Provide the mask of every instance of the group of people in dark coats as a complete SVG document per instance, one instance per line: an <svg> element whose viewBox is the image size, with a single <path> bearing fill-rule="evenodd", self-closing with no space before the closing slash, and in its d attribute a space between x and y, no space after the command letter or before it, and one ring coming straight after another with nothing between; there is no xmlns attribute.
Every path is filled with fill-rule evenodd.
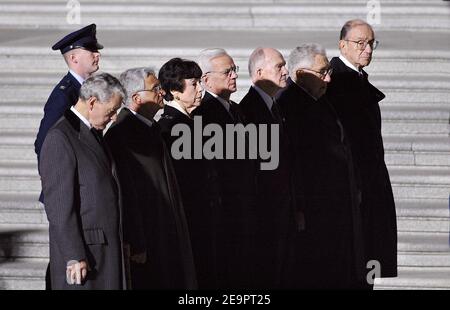
<svg viewBox="0 0 450 310"><path fill-rule="evenodd" d="M229 98L237 89L238 68L229 54L221 48L204 49L196 62L180 58L172 58L160 68L158 75L150 68L143 67L126 70L117 83L101 83L111 76L92 75L98 68L98 49L102 47L95 39L95 25L88 26L62 40L57 44L70 68L68 88L59 83L48 100L36 143L43 188L43 201L50 224L50 268L48 272L49 287L56 289L197 289L372 289L374 280L368 277L368 261L377 260L381 269L377 274L386 277L397 277L397 240L395 206L388 172L385 166L379 103L385 96L370 83L363 67L367 66L377 45L372 28L363 20L351 20L342 27L339 44L341 55L329 61L321 45L311 43L298 46L290 53L287 64L281 53L273 48L256 48L250 56L248 68L253 85L238 105ZM70 63L78 58L79 49L89 54L84 56L95 68L83 74ZM256 157L249 156L254 149L260 150L261 138L270 146L271 158L257 152ZM215 156L200 154L213 140ZM227 153L240 148L245 151L246 156L229 157ZM276 160L275 168L261 169L270 160ZM117 100L124 102L122 109L116 119ZM85 87L79 98L73 85ZM110 120L114 121L103 138L103 129ZM53 121L61 116L60 120L48 131ZM255 146L253 127L259 140ZM55 172L54 161L62 165ZM163 108L159 121L154 117Z"/></svg>

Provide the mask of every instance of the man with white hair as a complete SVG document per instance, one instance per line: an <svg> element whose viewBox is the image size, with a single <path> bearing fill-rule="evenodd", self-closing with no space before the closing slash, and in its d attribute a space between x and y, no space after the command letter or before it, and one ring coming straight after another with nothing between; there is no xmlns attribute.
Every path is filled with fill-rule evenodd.
<svg viewBox="0 0 450 310"><path fill-rule="evenodd" d="M361 229L359 203L359 191L353 167L351 154L345 133L335 111L323 95L331 78L331 70L324 48L317 44L303 44L292 51L289 56L288 67L290 76L287 87L278 94L278 101L286 118L287 127L294 159L295 189L296 200L305 217L305 231L291 231L291 245L287 263L282 276L282 285L287 288L330 289L355 288L363 279L363 246L361 238Z"/></svg>
<svg viewBox="0 0 450 310"><path fill-rule="evenodd" d="M252 264L250 251L251 247L250 234L253 234L253 230L251 214L255 204L255 184L254 163L246 159L213 159L213 164L217 172L218 185L222 203L215 217L217 223L216 227L217 233L217 252L218 288L244 288L249 286L250 277L249 272ZM203 50L200 54L198 62L202 71L202 85L206 91L200 106L193 111L193 115L202 116L203 127L209 124L218 124L224 133L227 124L235 125L244 123L244 117L237 104L230 100L230 95L237 90L236 82L238 69L230 55L223 49L217 48ZM234 143L234 135L227 136L225 133L223 143L226 149L227 142Z"/></svg>
<svg viewBox="0 0 450 310"><path fill-rule="evenodd" d="M381 268L380 277L397 277L397 233L395 204L389 175L384 158L384 149L381 128L381 118L379 102L385 98L384 94L369 82L368 75L363 68L370 64L373 51L377 48L378 44L372 27L363 20L356 19L348 21L343 25L340 36L339 47L341 55L332 59L333 77L327 91L327 97L334 107L340 118L350 141L353 155L361 176L362 190L362 212L367 261L374 260L379 261Z"/></svg>
<svg viewBox="0 0 450 310"><path fill-rule="evenodd" d="M284 121L277 103L274 98L277 92L286 86L288 71L285 67L286 63L281 53L275 49L261 47L254 50L250 56L248 64L249 72L253 83L245 97L241 100L240 105L247 122L259 125L263 124L268 127L267 140L271 135L272 125L278 126L278 138L276 142L279 146L280 158L277 169L271 170L256 170L257 194L257 203L258 207L255 211L254 217L256 221L254 241L254 258L252 282L255 288L276 288L279 280L279 272L286 248L286 229L291 225L294 218L294 206L293 187L291 171L291 160L287 136L285 134ZM266 145L272 145L270 141Z"/></svg>
<svg viewBox="0 0 450 310"><path fill-rule="evenodd" d="M158 125L153 118L157 111L163 107L163 97L165 93L153 69L143 67L126 70L119 76L127 94L126 106L121 110L116 121L106 133L105 139L117 164L118 175L122 186L124 212L124 238L125 248L130 260L130 280L132 289L193 289L197 287L190 239L180 193L170 155L164 142Z"/></svg>
<svg viewBox="0 0 450 310"><path fill-rule="evenodd" d="M111 159L108 150L103 141L102 131L110 121L116 119L116 113L126 95L119 81L111 75L104 73L88 78L80 88L80 98L56 123L49 131L42 147L39 166L41 175L45 209L49 223L51 289L125 289L126 285L124 276L122 244L122 221L121 200L118 181L115 175L114 163Z"/></svg>

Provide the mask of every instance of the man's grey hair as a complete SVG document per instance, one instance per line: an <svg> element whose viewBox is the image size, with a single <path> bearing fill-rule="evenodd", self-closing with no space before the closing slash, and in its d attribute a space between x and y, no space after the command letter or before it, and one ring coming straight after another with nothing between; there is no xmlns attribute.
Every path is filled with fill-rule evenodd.
<svg viewBox="0 0 450 310"><path fill-rule="evenodd" d="M346 22L343 26L340 33L340 40L344 40L347 39L347 36L351 29L357 26L359 26L364 25L369 27L372 31L373 33L373 30L370 24L369 24L363 20L359 19L354 19Z"/></svg>
<svg viewBox="0 0 450 310"><path fill-rule="evenodd" d="M86 101L90 98L93 97L97 98L100 103L105 103L109 101L115 94L119 96L124 100L126 100L126 94L125 90L117 78L107 73L100 73L92 76L85 80L82 85L80 89L80 93L79 97L84 101Z"/></svg>
<svg viewBox="0 0 450 310"><path fill-rule="evenodd" d="M126 106L130 106L132 103L132 98L133 94L140 90L145 90L145 79L152 75L156 77L156 74L154 69L150 67L139 67L137 68L132 68L125 71L120 75L120 81L124 87L127 95L127 100L124 102Z"/></svg>
<svg viewBox="0 0 450 310"><path fill-rule="evenodd" d="M223 49L221 48L209 48L201 51L198 58L198 63L203 73L204 74L210 71L212 71L211 60L217 57L225 55L228 56L230 55Z"/></svg>
<svg viewBox="0 0 450 310"><path fill-rule="evenodd" d="M296 71L301 68L305 68L310 69L314 65L315 61L315 55L322 55L326 57L326 52L324 48L320 45L315 43L307 43L293 49L290 54L288 60L288 68L289 74L292 80L296 81Z"/></svg>
<svg viewBox="0 0 450 310"><path fill-rule="evenodd" d="M255 76L257 69L263 65L265 61L265 57L264 48L260 47L257 47L252 53L249 58L248 66L248 70L251 78Z"/></svg>

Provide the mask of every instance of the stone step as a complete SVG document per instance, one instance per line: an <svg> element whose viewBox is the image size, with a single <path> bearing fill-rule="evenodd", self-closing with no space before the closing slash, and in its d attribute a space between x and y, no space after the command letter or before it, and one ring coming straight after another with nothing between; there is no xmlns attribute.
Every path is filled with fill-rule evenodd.
<svg viewBox="0 0 450 310"><path fill-rule="evenodd" d="M390 166L389 171L390 177L393 189L394 197L397 199L403 199L407 198L414 199L447 199L450 194L450 167L416 167Z"/></svg>
<svg viewBox="0 0 450 310"><path fill-rule="evenodd" d="M382 123L382 134L385 135L389 134L408 135L416 136L425 135L430 135L448 137L450 133L450 125L446 122L441 122L431 121L427 122L415 121L386 120L385 118Z"/></svg>
<svg viewBox="0 0 450 310"><path fill-rule="evenodd" d="M45 274L48 263L48 259L21 259L17 260L8 260L0 262L0 289L17 290L41 290L45 289Z"/></svg>
<svg viewBox="0 0 450 310"><path fill-rule="evenodd" d="M420 268L414 267L401 267L399 270L399 276L396 278L381 278L375 280L375 289L387 289L391 290L396 289L411 289L415 290L420 289L443 289L447 290L450 289L450 267L424 267Z"/></svg>
<svg viewBox="0 0 450 310"><path fill-rule="evenodd" d="M302 29L335 29L351 18L367 18L369 11L366 4L333 5L328 2L300 3L281 3L271 4L249 3L242 4L209 2L205 3L187 3L180 1L176 3L129 3L125 4L115 3L83 3L81 10L83 22L88 24L94 22L101 27L112 29L140 29L147 27L154 29L248 29L262 30L271 29L283 30ZM450 7L444 2L426 4L384 3L382 7L382 21L376 24L376 29L393 30L450 30L450 22L447 17L450 12ZM4 27L27 28L58 28L62 29L73 28L67 21L68 10L65 5L42 2L35 2L31 4L4 4L0 6L0 25ZM148 14L152 14L152 18L148 18ZM432 19L433 23L428 22Z"/></svg>
<svg viewBox="0 0 450 310"><path fill-rule="evenodd" d="M444 218L450 218L450 204L449 199L433 199L435 200L427 199L400 199L395 201L396 207L397 217L413 217Z"/></svg>
<svg viewBox="0 0 450 310"><path fill-rule="evenodd" d="M448 153L444 152L421 152L401 151L397 151L385 150L385 161L388 166L450 166L450 157Z"/></svg>
<svg viewBox="0 0 450 310"><path fill-rule="evenodd" d="M421 252L425 253L429 252L436 253L450 253L450 248L449 239L450 237L448 232L398 232L398 252Z"/></svg>
<svg viewBox="0 0 450 310"><path fill-rule="evenodd" d="M0 259L31 258L49 258L49 248L48 225L31 225L29 224L25 225L21 224L21 225L2 224L0 227Z"/></svg>

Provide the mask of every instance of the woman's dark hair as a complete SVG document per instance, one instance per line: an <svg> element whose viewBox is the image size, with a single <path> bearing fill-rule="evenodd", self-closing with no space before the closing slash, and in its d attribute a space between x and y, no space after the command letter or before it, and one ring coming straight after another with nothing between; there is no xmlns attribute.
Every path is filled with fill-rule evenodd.
<svg viewBox="0 0 450 310"><path fill-rule="evenodd" d="M189 60L178 58L172 58L161 67L159 71L158 78L161 84L162 89L164 89L165 93L164 99L171 102L174 98L170 91L175 91L184 92L185 86L184 79L190 79L194 78L198 79L202 77L202 72L199 66L196 62Z"/></svg>

